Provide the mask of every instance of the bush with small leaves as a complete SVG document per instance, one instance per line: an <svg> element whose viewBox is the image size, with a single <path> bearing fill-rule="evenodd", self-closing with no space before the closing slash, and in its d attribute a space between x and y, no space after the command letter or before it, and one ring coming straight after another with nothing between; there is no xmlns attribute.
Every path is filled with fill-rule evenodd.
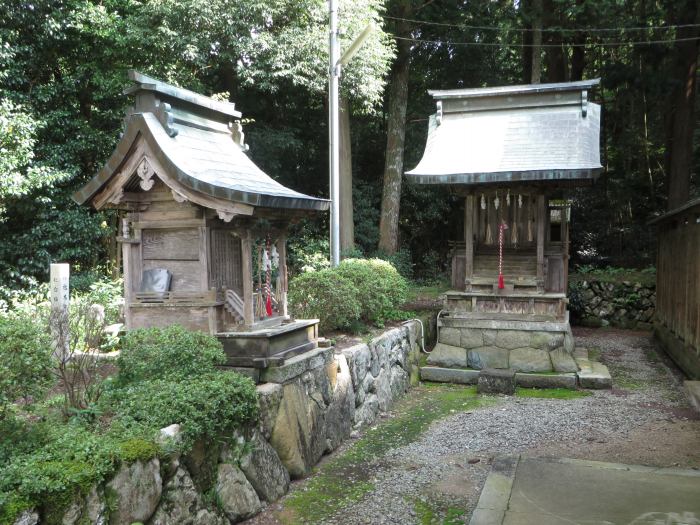
<svg viewBox="0 0 700 525"><path fill-rule="evenodd" d="M408 283L388 260L376 259L347 259L342 261L335 271L342 277L348 280L353 284L358 300L362 306L361 318L365 321L381 326L388 320L396 318L399 307L407 301Z"/></svg>
<svg viewBox="0 0 700 525"><path fill-rule="evenodd" d="M0 316L0 419L4 418L10 404L19 399L38 395L47 384L51 376L52 358L50 339L40 325L27 317L15 315Z"/></svg>
<svg viewBox="0 0 700 525"><path fill-rule="evenodd" d="M349 327L352 323L360 318L361 306L352 282L338 274L333 268L319 271L303 273L292 280L289 286L289 297L290 308L294 315L301 318L318 318L320 322L320 330L326 332L335 329L341 329Z"/></svg>
<svg viewBox="0 0 700 525"><path fill-rule="evenodd" d="M117 362L119 369L118 383L124 384L140 381L159 379L169 379L176 380L208 373L214 371L217 365L222 365L226 360L221 343L214 337L198 331L190 331L178 325L169 327L132 330L122 339L120 355Z"/></svg>
<svg viewBox="0 0 700 525"><path fill-rule="evenodd" d="M258 414L258 403L255 385L251 379L233 372L216 371L174 381L169 379L157 379L142 381L108 392L103 401L105 411L113 411L117 422L127 427L135 426L144 428L157 429L176 423L181 424L183 445L187 447L200 438L217 438L224 435L230 435L232 430L244 428L255 420Z"/></svg>

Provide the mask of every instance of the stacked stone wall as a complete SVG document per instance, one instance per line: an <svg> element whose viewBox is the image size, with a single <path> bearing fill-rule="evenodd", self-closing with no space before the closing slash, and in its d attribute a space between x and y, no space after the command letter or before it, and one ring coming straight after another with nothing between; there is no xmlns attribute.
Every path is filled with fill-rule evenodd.
<svg viewBox="0 0 700 525"><path fill-rule="evenodd" d="M653 321L656 297L655 285L626 281L616 283L591 280L572 280L569 284L569 294L570 308L573 323L591 327L612 326L623 328L651 330Z"/></svg>
<svg viewBox="0 0 700 525"><path fill-rule="evenodd" d="M15 525L33 525L50 520L68 525L130 525L137 522L152 525L225 525L242 521L260 512L266 504L277 500L287 492L290 480L307 475L323 455L334 450L355 431L374 422L380 413L388 411L418 378L420 327L419 322L409 322L398 328L391 329L366 343L343 349L321 348L289 360L282 366L265 370L262 377L266 382L259 385L260 417L254 428L242 429L225 443L215 440L198 442L187 455L172 454L168 457L123 464L107 482L94 487L71 503L61 516L40 516L36 511L26 511L15 521ZM175 424L161 431L162 441L179 440L179 426Z"/></svg>

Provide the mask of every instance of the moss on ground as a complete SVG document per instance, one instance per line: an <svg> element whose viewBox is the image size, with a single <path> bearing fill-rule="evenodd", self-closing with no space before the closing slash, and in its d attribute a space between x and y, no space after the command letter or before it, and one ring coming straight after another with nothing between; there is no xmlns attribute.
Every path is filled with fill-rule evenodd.
<svg viewBox="0 0 700 525"><path fill-rule="evenodd" d="M413 500L415 513L418 520L421 525L466 525L466 510L453 507L449 507L445 508L438 504L420 499Z"/></svg>
<svg viewBox="0 0 700 525"><path fill-rule="evenodd" d="M555 388L543 389L516 387L516 396L520 397L535 398L560 399L575 399L590 396L590 392L583 390L575 390L560 388Z"/></svg>
<svg viewBox="0 0 700 525"><path fill-rule="evenodd" d="M277 516L285 524L306 523L317 523L332 515L337 511L360 499L374 488L371 482L373 462L389 451L415 441L435 421L457 412L469 411L484 405L494 403L493 399L478 398L475 387L461 387L456 385L432 384L416 388L395 406L393 417L367 430L363 436L342 453L321 465L305 485L292 492L284 501L284 508Z"/></svg>

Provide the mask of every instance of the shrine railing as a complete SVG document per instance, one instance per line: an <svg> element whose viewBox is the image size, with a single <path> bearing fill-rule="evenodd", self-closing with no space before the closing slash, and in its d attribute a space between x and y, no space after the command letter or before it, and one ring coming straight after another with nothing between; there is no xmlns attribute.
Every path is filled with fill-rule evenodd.
<svg viewBox="0 0 700 525"><path fill-rule="evenodd" d="M145 303L143 304L154 303L174 304L183 303L216 303L216 290L208 290L206 291L177 291L155 292L135 292L134 297L135 303Z"/></svg>

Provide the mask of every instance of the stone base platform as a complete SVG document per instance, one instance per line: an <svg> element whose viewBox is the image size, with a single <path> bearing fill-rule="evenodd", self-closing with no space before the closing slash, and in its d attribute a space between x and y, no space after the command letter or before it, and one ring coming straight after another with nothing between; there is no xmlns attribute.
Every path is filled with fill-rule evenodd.
<svg viewBox="0 0 700 525"><path fill-rule="evenodd" d="M527 388L559 388L576 389L578 385L577 374L573 373L559 373L555 374L531 373L523 373L517 372L515 375L515 382L516 386ZM451 383L456 384L474 385L478 383L480 370L444 368L431 366L421 367L421 380L426 381Z"/></svg>
<svg viewBox="0 0 700 525"><path fill-rule="evenodd" d="M579 387L589 389L607 389L612 387L612 380L608 368L601 363L589 360L587 348L576 348L573 354L578 368L576 373L536 373L515 372L515 386L527 388L560 388L575 389ZM454 368L434 366L425 366L420 369L421 380L426 381L471 385L478 384L480 374L483 370L468 368Z"/></svg>
<svg viewBox="0 0 700 525"><path fill-rule="evenodd" d="M286 321L275 326L271 326L249 331L225 332L215 334L222 344L228 359L224 366L258 369L283 365L287 359L314 350L319 346L318 327L319 320L315 319Z"/></svg>
<svg viewBox="0 0 700 525"><path fill-rule="evenodd" d="M490 319L471 316L451 315L438 319L439 330L438 343L428 359L428 364L445 368L469 368L473 369L494 368L511 368L519 372L550 372L573 373L579 370L573 357L574 341L568 320L556 321L537 321L495 318Z"/></svg>

